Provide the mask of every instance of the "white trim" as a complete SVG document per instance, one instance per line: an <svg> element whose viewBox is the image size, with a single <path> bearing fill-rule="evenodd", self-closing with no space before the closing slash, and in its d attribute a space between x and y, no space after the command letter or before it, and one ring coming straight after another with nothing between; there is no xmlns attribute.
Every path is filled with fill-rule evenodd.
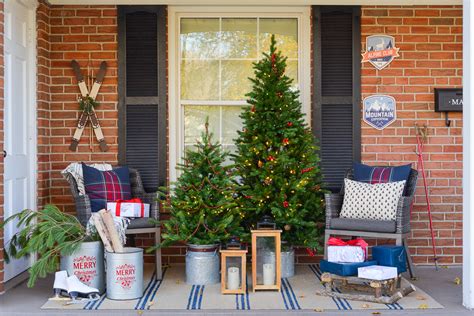
<svg viewBox="0 0 474 316"><path fill-rule="evenodd" d="M219 6L210 7L196 6L189 7L171 6L168 9L168 60L169 64L168 83L168 107L170 132L169 137L169 175L170 181L175 181L177 177L176 166L183 152L184 144L183 108L180 104L179 71L179 44L178 37L180 32L179 19L183 17L262 17L289 17L298 19L298 65L298 81L303 112L306 114L305 118L307 123L311 124L311 66L310 62L311 44L311 31L310 26L311 10L309 6L252 7L236 6L223 7ZM191 100L181 100L181 104L198 105L202 104L209 105L217 105L240 106L247 104L243 101L227 101L203 102Z"/></svg>
<svg viewBox="0 0 474 316"><path fill-rule="evenodd" d="M379 0L375 1L371 0L200 0L198 5L204 5L233 6L237 5L252 6L258 6L267 5L271 6L292 5L371 5L369 6L378 5L462 5L462 0ZM49 0L50 4L55 5L135 5L187 5L196 5L196 0Z"/></svg>
<svg viewBox="0 0 474 316"><path fill-rule="evenodd" d="M463 271L463 305L469 309L474 309L474 230L471 228L474 227L474 169L472 161L474 158L474 128L472 124L474 121L474 110L471 108L474 103L474 61L472 55L474 52L474 24L471 22L474 17L474 7L470 0L464 0L463 21L463 109L463 173L462 181L463 183Z"/></svg>

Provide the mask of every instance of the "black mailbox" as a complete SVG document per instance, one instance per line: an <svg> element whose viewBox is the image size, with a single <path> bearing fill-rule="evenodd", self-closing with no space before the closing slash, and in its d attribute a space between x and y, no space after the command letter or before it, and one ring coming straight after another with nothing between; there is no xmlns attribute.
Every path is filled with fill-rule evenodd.
<svg viewBox="0 0 474 316"><path fill-rule="evenodd" d="M463 102L463 93L462 88L435 88L435 112L462 112Z"/></svg>

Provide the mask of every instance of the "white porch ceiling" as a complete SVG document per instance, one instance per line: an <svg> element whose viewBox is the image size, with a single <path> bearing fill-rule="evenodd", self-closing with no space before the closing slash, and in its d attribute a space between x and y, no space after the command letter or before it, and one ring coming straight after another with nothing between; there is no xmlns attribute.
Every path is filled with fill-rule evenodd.
<svg viewBox="0 0 474 316"><path fill-rule="evenodd" d="M294 5L461 5L463 0L49 0L49 3L53 5L116 5L156 5L160 4L171 5L203 5L216 5L220 6L227 5L253 6L260 5L279 6Z"/></svg>

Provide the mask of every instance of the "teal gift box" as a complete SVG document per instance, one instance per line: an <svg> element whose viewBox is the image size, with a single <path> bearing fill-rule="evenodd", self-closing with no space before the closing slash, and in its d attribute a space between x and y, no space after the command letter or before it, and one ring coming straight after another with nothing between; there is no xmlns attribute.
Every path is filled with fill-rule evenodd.
<svg viewBox="0 0 474 316"><path fill-rule="evenodd" d="M320 260L320 269L322 272L326 272L334 274L341 276L353 276L358 274L358 268L368 266L377 265L377 261L368 261L356 263L341 263L329 262L326 260Z"/></svg>
<svg viewBox="0 0 474 316"><path fill-rule="evenodd" d="M377 246L372 247L372 259L377 261L378 265L385 266L396 267L398 271L398 274L402 273L407 271L407 254L405 249L403 246L385 245Z"/></svg>

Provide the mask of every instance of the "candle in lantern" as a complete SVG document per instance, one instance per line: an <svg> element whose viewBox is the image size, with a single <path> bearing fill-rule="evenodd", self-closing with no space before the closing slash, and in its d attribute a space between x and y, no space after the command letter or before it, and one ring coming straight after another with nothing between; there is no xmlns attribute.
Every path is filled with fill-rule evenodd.
<svg viewBox="0 0 474 316"><path fill-rule="evenodd" d="M240 271L238 267L229 267L227 271L228 276L227 277L227 289L230 290L236 290L240 288Z"/></svg>
<svg viewBox="0 0 474 316"><path fill-rule="evenodd" d="M275 283L275 265L272 263L266 263L268 264L263 264L263 284L266 285L274 285Z"/></svg>

